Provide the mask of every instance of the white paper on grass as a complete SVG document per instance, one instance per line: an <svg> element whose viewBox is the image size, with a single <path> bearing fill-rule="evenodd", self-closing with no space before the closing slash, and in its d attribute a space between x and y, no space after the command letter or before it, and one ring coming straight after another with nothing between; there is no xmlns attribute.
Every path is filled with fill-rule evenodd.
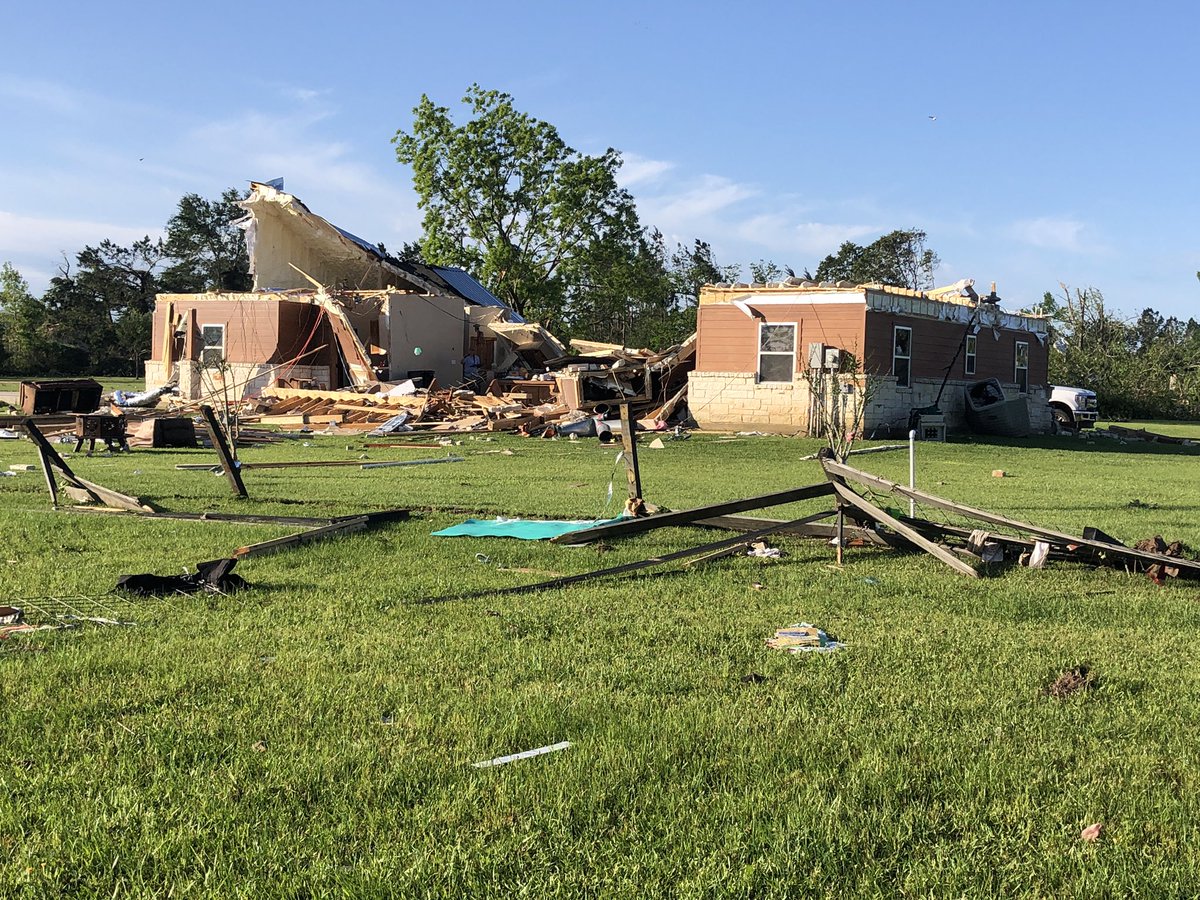
<svg viewBox="0 0 1200 900"><path fill-rule="evenodd" d="M472 767L479 768L494 767L512 762L566 749L571 746L571 742L566 741L493 759L474 763Z"/></svg>

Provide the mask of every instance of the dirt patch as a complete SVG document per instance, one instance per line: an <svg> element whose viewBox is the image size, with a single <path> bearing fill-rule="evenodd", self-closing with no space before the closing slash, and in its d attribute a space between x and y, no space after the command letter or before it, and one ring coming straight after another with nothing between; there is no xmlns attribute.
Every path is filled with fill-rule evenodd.
<svg viewBox="0 0 1200 900"><path fill-rule="evenodd" d="M1067 697L1082 691L1094 690L1099 684L1098 678L1088 665L1078 665L1063 672L1050 684L1043 689L1043 693L1049 696L1060 699Z"/></svg>

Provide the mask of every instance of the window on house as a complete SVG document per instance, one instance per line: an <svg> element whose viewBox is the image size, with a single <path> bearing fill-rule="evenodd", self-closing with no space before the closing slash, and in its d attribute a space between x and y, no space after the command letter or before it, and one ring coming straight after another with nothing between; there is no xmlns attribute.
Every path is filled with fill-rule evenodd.
<svg viewBox="0 0 1200 900"><path fill-rule="evenodd" d="M892 374L897 378L897 387L909 387L911 383L911 356L912 328L895 325L894 330L893 359Z"/></svg>
<svg viewBox="0 0 1200 900"><path fill-rule="evenodd" d="M225 325L201 325L201 331L202 343L200 355L201 365L208 366L220 365L225 359L225 346L224 342L225 330Z"/></svg>
<svg viewBox="0 0 1200 900"><path fill-rule="evenodd" d="M964 371L967 376L975 375L976 369L977 337L974 335L967 335L965 342L965 356Z"/></svg>
<svg viewBox="0 0 1200 900"><path fill-rule="evenodd" d="M1027 393L1028 387L1029 344L1024 342L1017 342L1015 345L1015 375L1014 379L1018 388L1021 393Z"/></svg>
<svg viewBox="0 0 1200 900"><path fill-rule="evenodd" d="M779 324L759 323L758 381L763 382L793 382L795 368L796 324Z"/></svg>

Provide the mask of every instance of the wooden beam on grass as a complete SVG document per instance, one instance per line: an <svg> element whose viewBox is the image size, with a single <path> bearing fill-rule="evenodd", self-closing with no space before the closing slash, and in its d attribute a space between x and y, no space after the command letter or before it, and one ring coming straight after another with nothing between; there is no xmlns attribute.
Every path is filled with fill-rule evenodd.
<svg viewBox="0 0 1200 900"><path fill-rule="evenodd" d="M832 495L835 491L829 482L776 492L752 498L726 502L684 511L661 513L641 518L631 518L570 533L551 539L551 542L574 545L607 538L647 532L658 528L692 524L701 520L746 511L782 505L803 500Z"/></svg>
<svg viewBox="0 0 1200 900"><path fill-rule="evenodd" d="M226 440L224 432L211 406L201 404L200 411L209 434L226 476L238 497L248 499L248 493L241 477L238 461L234 457Z"/></svg>
<svg viewBox="0 0 1200 900"><path fill-rule="evenodd" d="M913 499L921 503L991 524L996 524L1037 536L1048 542L1064 547L1087 548L1103 560L1113 558L1175 567L1192 577L1200 578L1200 563L1187 559L1134 549L1111 543L1055 531L961 504L917 490L906 488L885 479L824 459L822 463L827 472L882 491Z"/></svg>
<svg viewBox="0 0 1200 900"><path fill-rule="evenodd" d="M66 484L65 491L79 502L98 502L110 507L125 509L136 512L152 512L153 508L136 497L123 494L77 476L49 442L32 419L26 419L23 425L27 434L34 442L37 449L54 508L58 506L58 493L54 470L58 471Z"/></svg>
<svg viewBox="0 0 1200 900"><path fill-rule="evenodd" d="M364 516L359 516L293 534L241 547L234 551L232 557L239 559L264 555L315 541L365 530L368 526L368 519Z"/></svg>
<svg viewBox="0 0 1200 900"><path fill-rule="evenodd" d="M839 498L868 517L888 527L918 547L941 561L957 572L969 577L978 578L979 574L974 568L960 560L949 551L924 537L918 532L868 501L843 483L834 481L834 488Z"/></svg>

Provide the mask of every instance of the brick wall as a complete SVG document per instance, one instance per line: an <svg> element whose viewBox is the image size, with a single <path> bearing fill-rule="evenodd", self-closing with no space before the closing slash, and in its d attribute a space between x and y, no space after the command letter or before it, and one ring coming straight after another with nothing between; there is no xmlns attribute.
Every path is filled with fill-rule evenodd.
<svg viewBox="0 0 1200 900"><path fill-rule="evenodd" d="M689 375L688 405L691 415L701 427L730 430L751 430L793 433L806 429L808 422L808 385L802 380L790 383L757 384L754 374L731 372L694 372Z"/></svg>
<svg viewBox="0 0 1200 900"><path fill-rule="evenodd" d="M807 431L809 420L809 387L803 379L787 384L757 384L753 374L730 372L692 372L689 377L688 404L692 417L700 427L721 430L750 430L792 433ZM914 379L912 388L898 388L893 376L877 376L873 378L864 418L864 432L868 437L875 431L890 427L896 433L906 433L910 411L914 408L934 405L942 379ZM950 431L966 431L963 392L966 381L951 381L947 384L939 405ZM1027 396L1033 433L1050 432L1051 418L1045 388L1033 384ZM1005 386L1011 397L1013 388Z"/></svg>

